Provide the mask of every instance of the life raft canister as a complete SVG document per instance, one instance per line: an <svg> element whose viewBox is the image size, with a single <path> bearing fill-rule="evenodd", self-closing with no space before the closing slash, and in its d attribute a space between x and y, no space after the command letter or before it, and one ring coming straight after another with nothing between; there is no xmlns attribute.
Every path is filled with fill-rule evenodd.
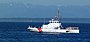
<svg viewBox="0 0 90 42"><path fill-rule="evenodd" d="M41 32L42 32L41 28L38 28L38 31Z"/></svg>

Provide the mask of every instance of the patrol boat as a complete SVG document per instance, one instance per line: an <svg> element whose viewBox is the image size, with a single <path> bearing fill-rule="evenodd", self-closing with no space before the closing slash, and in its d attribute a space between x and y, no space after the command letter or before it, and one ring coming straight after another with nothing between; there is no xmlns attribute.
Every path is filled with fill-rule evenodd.
<svg viewBox="0 0 90 42"><path fill-rule="evenodd" d="M57 17L56 15L55 19L51 19L48 24L44 25L44 23L40 28L32 27L29 26L27 29L28 29L32 32L36 32L43 33L41 32L52 33L79 33L79 27L71 27L63 28L61 24L59 16L60 16L59 12L59 8L58 7Z"/></svg>

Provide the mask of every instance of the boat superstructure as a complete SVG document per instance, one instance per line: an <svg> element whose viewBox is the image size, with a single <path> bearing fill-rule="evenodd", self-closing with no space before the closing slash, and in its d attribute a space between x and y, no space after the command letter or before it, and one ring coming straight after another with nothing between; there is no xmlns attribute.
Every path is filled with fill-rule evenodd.
<svg viewBox="0 0 90 42"><path fill-rule="evenodd" d="M54 33L79 33L79 27L68 27L64 29L61 24L60 19L59 13L59 9L58 7L57 17L56 15L55 19L50 20L48 24L44 25L43 24L40 28L32 27L29 26L28 28L30 31L37 32L41 32L39 33L43 32Z"/></svg>

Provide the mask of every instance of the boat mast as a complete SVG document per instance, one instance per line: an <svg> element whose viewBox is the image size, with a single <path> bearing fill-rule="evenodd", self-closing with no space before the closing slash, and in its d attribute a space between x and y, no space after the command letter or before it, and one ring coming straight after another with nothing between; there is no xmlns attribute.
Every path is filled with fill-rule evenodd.
<svg viewBox="0 0 90 42"><path fill-rule="evenodd" d="M61 18L59 9L58 7L57 11L58 9L57 14L57 19L60 23L61 21L61 20L60 16ZM61 27L62 28L63 28L62 24Z"/></svg>
<svg viewBox="0 0 90 42"><path fill-rule="evenodd" d="M59 21L60 19L60 12L58 7L57 9L57 16L56 14L55 19Z"/></svg>
<svg viewBox="0 0 90 42"><path fill-rule="evenodd" d="M60 17L59 8L58 9L57 16L59 22Z"/></svg>

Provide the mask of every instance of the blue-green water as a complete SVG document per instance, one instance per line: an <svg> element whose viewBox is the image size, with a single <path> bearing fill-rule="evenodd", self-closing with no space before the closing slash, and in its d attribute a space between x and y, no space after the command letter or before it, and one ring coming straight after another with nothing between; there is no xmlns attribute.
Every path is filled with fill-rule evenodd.
<svg viewBox="0 0 90 42"><path fill-rule="evenodd" d="M49 34L37 33L31 32L28 30L27 29L29 25L33 26L34 28L34 26L39 27L44 23L42 22L31 22L33 23L29 22L0 22L0 42L90 42L90 23L62 23L63 27L74 26L75 26L79 27L80 31L80 33L78 34ZM47 24L46 22L45 24Z"/></svg>

